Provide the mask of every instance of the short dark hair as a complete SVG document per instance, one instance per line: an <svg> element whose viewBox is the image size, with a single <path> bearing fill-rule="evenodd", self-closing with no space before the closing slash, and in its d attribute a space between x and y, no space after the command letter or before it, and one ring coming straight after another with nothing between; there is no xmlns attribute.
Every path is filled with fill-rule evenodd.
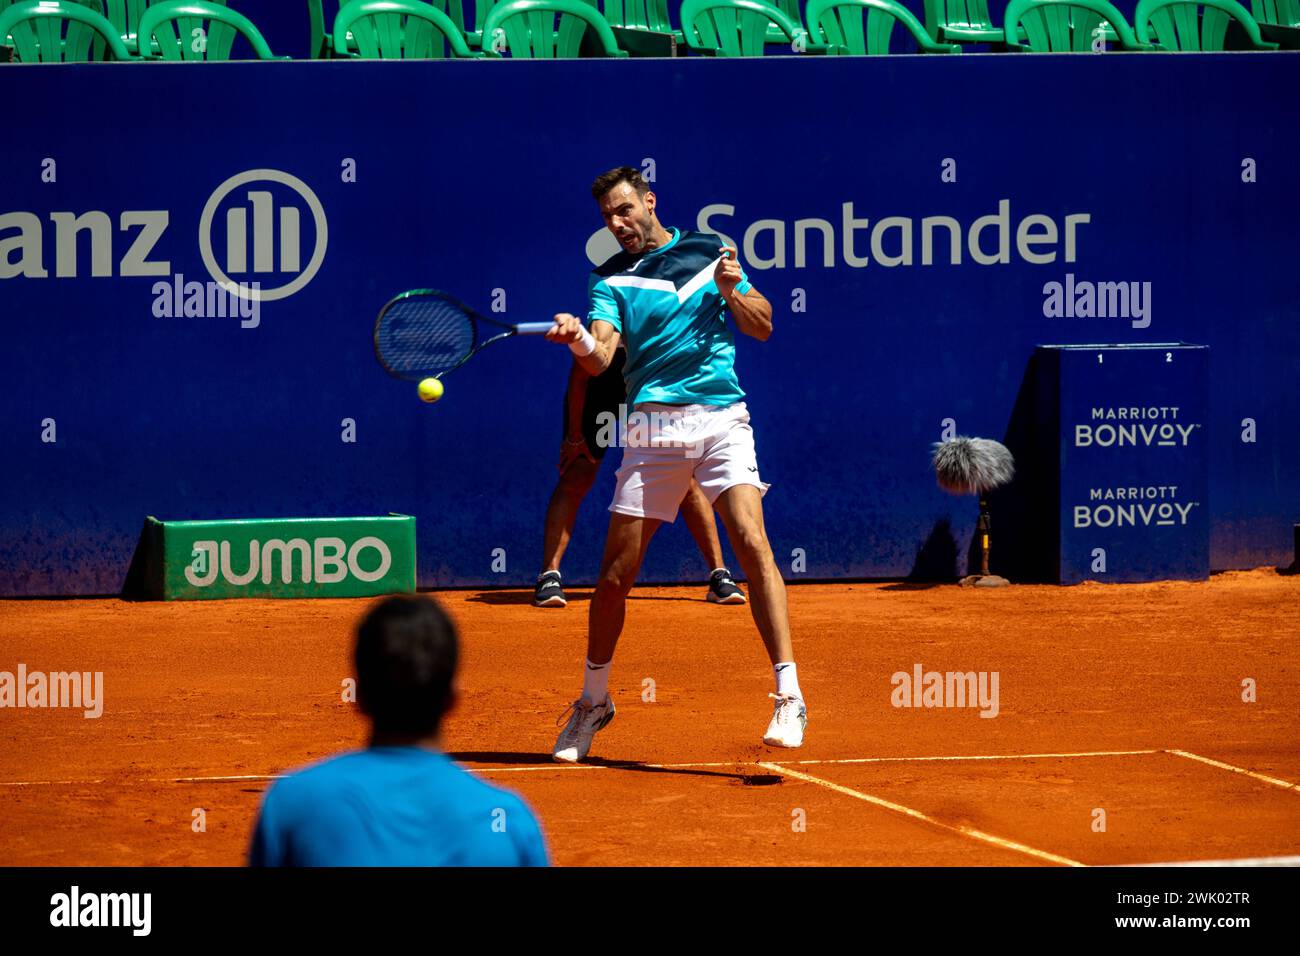
<svg viewBox="0 0 1300 956"><path fill-rule="evenodd" d="M412 595L389 597L371 609L358 625L355 652L358 704L371 719L377 732L422 736L436 732L448 705L459 654L455 625L439 605L429 597Z"/></svg>
<svg viewBox="0 0 1300 956"><path fill-rule="evenodd" d="M620 166L603 173L594 180L591 190L594 199L599 200L621 182L627 182L639 195L644 196L649 190L649 185L638 169L627 166Z"/></svg>

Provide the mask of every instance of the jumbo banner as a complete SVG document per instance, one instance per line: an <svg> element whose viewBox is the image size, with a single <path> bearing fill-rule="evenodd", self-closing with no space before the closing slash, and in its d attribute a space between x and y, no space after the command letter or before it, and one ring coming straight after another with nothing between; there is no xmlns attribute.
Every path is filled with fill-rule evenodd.
<svg viewBox="0 0 1300 956"><path fill-rule="evenodd" d="M193 521L169 522L147 517L123 592L125 597L159 600L182 600L254 597L292 598L313 597L358 597L415 591L415 520L409 516L391 516L312 519Z"/></svg>
<svg viewBox="0 0 1300 956"><path fill-rule="evenodd" d="M737 341L737 369L755 427L769 535L788 579L906 575L964 567L978 509L937 489L928 462L931 443L956 434L1003 438L1038 344L1190 342L1209 347L1207 532L1213 569L1283 563L1300 505L1300 449L1294 439L1300 354L1295 122L1295 54L1106 55L533 62L130 64L4 68L0 88L13 110L0 163L0 455L0 594L117 593L146 514L186 519L329 517L397 512L418 517L418 585L530 584L539 569L543 515L556 475L569 351L536 339L500 342L445 378L446 396L429 406L375 363L370 336L378 308L406 288L444 288L489 317L516 323L586 310L587 272L615 249L588 191L592 178L614 165L636 165L652 180L664 225L710 232L738 245L744 269L776 308L772 339ZM565 563L566 582L591 581L598 566L617 450L583 507ZM680 520L651 544L643 580L703 580L708 572Z"/></svg>

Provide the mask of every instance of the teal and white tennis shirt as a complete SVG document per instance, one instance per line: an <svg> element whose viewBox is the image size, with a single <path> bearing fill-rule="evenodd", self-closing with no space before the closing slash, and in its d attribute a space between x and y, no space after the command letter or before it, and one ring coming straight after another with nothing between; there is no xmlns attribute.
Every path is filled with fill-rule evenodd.
<svg viewBox="0 0 1300 956"><path fill-rule="evenodd" d="M628 352L624 374L629 405L652 403L727 406L744 398L734 370L735 350L733 334L726 322L726 306L712 277L724 243L717 235L673 229L669 243L637 256L621 251L590 274L588 324L598 320L610 323L620 334ZM744 295L752 286L744 272L736 292Z"/></svg>

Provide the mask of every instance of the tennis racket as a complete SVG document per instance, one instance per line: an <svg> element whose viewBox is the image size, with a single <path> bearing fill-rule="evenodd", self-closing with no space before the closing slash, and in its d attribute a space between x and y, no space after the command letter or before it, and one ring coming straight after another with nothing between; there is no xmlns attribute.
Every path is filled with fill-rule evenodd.
<svg viewBox="0 0 1300 956"><path fill-rule="evenodd" d="M410 381L437 378L459 367L487 345L517 335L543 335L553 327L554 322L535 322L513 325L489 320L446 292L429 289L418 289L405 292L390 300L380 311L374 327L374 349L379 363L391 376Z"/></svg>

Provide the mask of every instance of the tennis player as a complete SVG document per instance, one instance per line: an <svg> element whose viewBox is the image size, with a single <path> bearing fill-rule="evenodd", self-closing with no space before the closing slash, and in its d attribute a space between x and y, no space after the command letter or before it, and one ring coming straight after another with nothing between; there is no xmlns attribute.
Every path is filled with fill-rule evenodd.
<svg viewBox="0 0 1300 956"><path fill-rule="evenodd" d="M620 407L627 399L622 373L626 350L619 348L610 367L594 377L574 359L564 399L564 426L559 463L560 475L548 504L544 526L543 565L535 586L534 605L538 607L564 607L568 602L563 590L560 563L567 548L579 507L594 483L607 449L601 439L602 421L627 419L626 410L620 417ZM746 598L723 563L722 551L711 504L694 479L680 505L687 525L711 572L706 593L708 602L720 604L745 604Z"/></svg>
<svg viewBox="0 0 1300 956"><path fill-rule="evenodd" d="M559 313L547 339L568 345L584 369L596 376L608 369L621 343L628 351L623 371L628 401L645 427L630 430L617 480L604 558L589 612L587 656L582 694L572 705L553 752L555 760L574 763L588 756L594 735L614 718L615 707L608 691L611 662L624 623L625 603L653 534L664 521L672 522L693 478L720 515L750 586L751 611L775 672L775 710L762 740L770 746L797 747L803 743L807 714L794 663L785 589L766 536L761 501L768 487L760 480L752 428L734 368L735 348L727 313L740 331L764 342L772 332L772 306L751 284L736 259L736 250L712 235L663 227L655 212L657 199L637 170L622 166L599 176L591 186L606 225L623 249L591 274L589 328L575 315Z"/></svg>

